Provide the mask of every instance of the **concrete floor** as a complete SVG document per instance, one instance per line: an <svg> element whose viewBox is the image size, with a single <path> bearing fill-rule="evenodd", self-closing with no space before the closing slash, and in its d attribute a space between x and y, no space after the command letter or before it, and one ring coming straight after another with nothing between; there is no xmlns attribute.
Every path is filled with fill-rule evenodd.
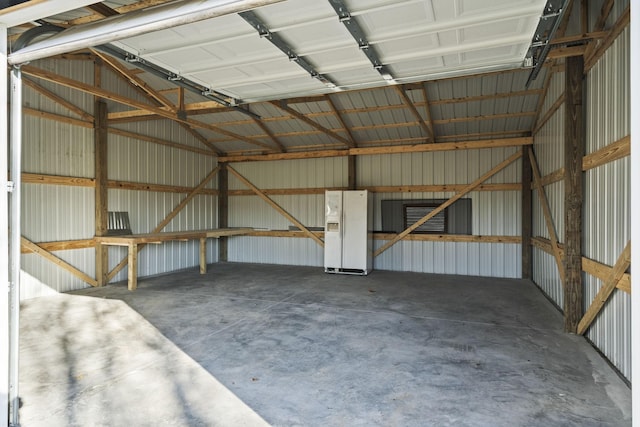
<svg viewBox="0 0 640 427"><path fill-rule="evenodd" d="M137 292L128 292L124 283L24 302L22 321L21 366L22 426L100 425L109 426L209 425L344 426L631 426L631 391L583 338L563 333L561 316L530 281L375 271L366 277L323 274L321 268L216 263L205 276L194 270L140 280Z"/></svg>

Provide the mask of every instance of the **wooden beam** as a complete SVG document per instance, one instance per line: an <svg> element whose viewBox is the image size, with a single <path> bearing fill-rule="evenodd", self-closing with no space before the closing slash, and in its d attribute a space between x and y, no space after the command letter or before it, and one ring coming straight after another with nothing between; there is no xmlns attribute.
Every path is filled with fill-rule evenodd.
<svg viewBox="0 0 640 427"><path fill-rule="evenodd" d="M100 2L101 3L97 3L86 6L86 8L106 18L112 16L118 15L119 13L110 7Z"/></svg>
<svg viewBox="0 0 640 427"><path fill-rule="evenodd" d="M543 84L542 92L538 99L535 112L534 119L532 122L531 134L535 136L534 130L538 127L538 123L541 115L544 104L550 85L554 72L553 66L547 73L545 80ZM556 60L552 63L555 64Z"/></svg>
<svg viewBox="0 0 640 427"><path fill-rule="evenodd" d="M209 156L213 156L216 154L214 152L196 147L194 147L165 140L124 130L116 128L108 127L108 133L138 140L166 146L182 150L196 153Z"/></svg>
<svg viewBox="0 0 640 427"><path fill-rule="evenodd" d="M65 261L61 259L24 237L21 237L21 247L38 255L53 263L92 286L97 286L97 281L86 274Z"/></svg>
<svg viewBox="0 0 640 427"><path fill-rule="evenodd" d="M93 116L72 103L51 91L38 84L34 81L28 78L24 78L23 82L25 86L29 87L42 95L50 99L78 116L85 121L89 122L93 121Z"/></svg>
<svg viewBox="0 0 640 427"><path fill-rule="evenodd" d="M578 56L583 56L586 50L586 45L576 45L578 46L562 47L555 47L550 50L547 56L547 60L552 60L571 57Z"/></svg>
<svg viewBox="0 0 640 427"><path fill-rule="evenodd" d="M556 231L555 227L544 188L541 184L541 179L538 166L533 149L529 146L528 152L534 178L534 185L537 190L545 221L549 234L554 256L557 266L561 283L563 286L565 276L563 260L560 250Z"/></svg>
<svg viewBox="0 0 640 427"><path fill-rule="evenodd" d="M565 271L564 294L564 328L565 332L575 333L583 312L582 306L583 300L582 261L582 230L583 186L582 161L585 149L585 139L583 131L583 108L582 101L584 64L582 56L574 56L566 59L565 84L564 158L565 175L564 182L565 247L564 266Z"/></svg>
<svg viewBox="0 0 640 427"><path fill-rule="evenodd" d="M612 267L591 259L584 257L582 259L582 265L583 271L605 282L612 270ZM539 236L531 238L531 245L552 255L554 254L550 240ZM625 272L617 285L617 288L627 293L631 293L631 275ZM559 248L562 256L564 256L564 245L559 244Z"/></svg>
<svg viewBox="0 0 640 427"><path fill-rule="evenodd" d="M219 167L216 167L176 206L152 231L154 233L160 232L194 197L200 193L209 182L219 171ZM128 258L125 258L109 272L107 280L111 280L120 271L128 264ZM138 251L144 248L145 244L139 244L136 249Z"/></svg>
<svg viewBox="0 0 640 427"><path fill-rule="evenodd" d="M453 118L432 120L434 124L442 124L459 123L473 121L491 120L506 119L520 117L534 116L537 113L534 111L524 111L526 112L505 113L489 115L473 116Z"/></svg>
<svg viewBox="0 0 640 427"><path fill-rule="evenodd" d="M28 115L71 125L86 128L93 128L93 119L89 120L79 119L74 118L37 110L27 107L23 107L21 112L25 115Z"/></svg>
<svg viewBox="0 0 640 427"><path fill-rule="evenodd" d="M468 185L461 191L446 201L399 234L374 252L374 257L379 255L412 232L427 221L470 192L489 178L505 168L522 156L523 150L521 149L499 164Z"/></svg>
<svg viewBox="0 0 640 427"><path fill-rule="evenodd" d="M614 5L614 0L605 0L601 8L600 13L593 27L593 31L599 31L603 30L607 20ZM597 46L598 42L597 40L593 40L589 45L585 54L585 58L590 57Z"/></svg>
<svg viewBox="0 0 640 427"><path fill-rule="evenodd" d="M329 95L325 95L324 99L328 104L334 115L341 125L343 130L347 135L347 139L349 142L348 146L352 148L357 146L355 139L349 127L344 120L340 112L337 108L335 104Z"/></svg>
<svg viewBox="0 0 640 427"><path fill-rule="evenodd" d="M560 107L564 105L565 97L565 93L562 93L556 100L549 108L538 122L536 123L532 132L534 136L536 135L558 110Z"/></svg>
<svg viewBox="0 0 640 427"><path fill-rule="evenodd" d="M95 120L94 139L95 201L95 236L103 236L107 234L108 224L108 160L107 103L101 100L96 100L94 107ZM102 286L107 283L108 263L108 248L97 242L95 250L95 273L98 286Z"/></svg>
<svg viewBox="0 0 640 427"><path fill-rule="evenodd" d="M94 239L80 239L78 240L70 240L60 241L46 242L34 243L44 250L50 252L66 250L84 249L95 248L95 243ZM33 253L30 249L22 245L21 249L21 253Z"/></svg>
<svg viewBox="0 0 640 427"><path fill-rule="evenodd" d="M289 114L295 118L315 128L330 137L342 143L347 146L351 143L345 138L330 130L324 127L318 123L292 108L288 106L283 102L269 101L269 105L270 104L276 107Z"/></svg>
<svg viewBox="0 0 640 427"><path fill-rule="evenodd" d="M260 120L254 117L252 119L256 125L258 125L262 130L271 140L276 147L274 151L281 152L285 152L287 151L285 147L273 132Z"/></svg>
<svg viewBox="0 0 640 427"><path fill-rule="evenodd" d="M616 141L583 157L582 162L582 170L586 171L616 160L629 156L631 151L631 139L630 134Z"/></svg>
<svg viewBox="0 0 640 427"><path fill-rule="evenodd" d="M529 243L531 239L533 227L532 202L532 194L531 189L532 175L531 164L524 155L522 159L521 186L521 219L521 238L523 243L521 249L521 264L522 278L532 280L533 278L533 263L532 248Z"/></svg>
<svg viewBox="0 0 640 427"><path fill-rule="evenodd" d="M615 41L622 32L630 23L630 5L627 5L625 10L618 19L611 30L609 34L594 50L590 55L585 57L585 70L584 68L585 75L594 66L606 51Z"/></svg>
<svg viewBox="0 0 640 427"><path fill-rule="evenodd" d="M551 184L557 182L564 180L565 171L564 167L559 169L540 178L542 179L537 183L543 187ZM537 187L535 182L531 182L531 189L536 189Z"/></svg>
<svg viewBox="0 0 640 427"><path fill-rule="evenodd" d="M439 100L434 100L428 101L428 104L432 106L437 105L442 105L454 103L464 103L475 102L492 99L499 99L523 96L530 96L539 95L542 93L542 89L528 89L530 90L525 90L492 94L473 96L462 97L456 98L451 98Z"/></svg>
<svg viewBox="0 0 640 427"><path fill-rule="evenodd" d="M114 180L108 180L108 188L113 189L139 191L174 193L189 193L194 189L190 187L168 185L145 183ZM218 190L214 189L202 189L200 195L218 196Z"/></svg>
<svg viewBox="0 0 640 427"><path fill-rule="evenodd" d="M606 265L590 259L583 257L582 261L583 271L603 281L606 281L608 276L611 275L612 267ZM629 294L631 293L631 275L625 272L616 286L619 289Z"/></svg>
<svg viewBox="0 0 640 427"><path fill-rule="evenodd" d="M227 169L238 179L245 185L254 191L254 193L270 205L283 216L311 238L322 247L324 247L324 242L314 234L300 222L281 207L253 184L234 169L231 166L227 165Z"/></svg>
<svg viewBox="0 0 640 427"><path fill-rule="evenodd" d="M119 14L123 14L134 11L150 7L161 4L166 3L172 0L142 0L137 2L112 9ZM84 16L66 22L64 26L74 26L87 23L92 22L98 21L104 17L104 15L97 13L92 15Z"/></svg>
<svg viewBox="0 0 640 427"><path fill-rule="evenodd" d="M433 117L431 113L431 107L427 93L426 83L421 84L421 91L423 96L425 113L427 118L428 125L430 129L430 132L433 142L437 142L434 124L433 121Z"/></svg>
<svg viewBox="0 0 640 427"><path fill-rule="evenodd" d="M218 228L227 228L229 225L228 219L229 209L228 199L229 195L228 184L228 165L225 163L219 163L218 184L218 189L219 193L217 203L218 201ZM228 262L228 239L225 237L221 237L218 243L219 247L218 256L220 262Z"/></svg>
<svg viewBox="0 0 640 427"><path fill-rule="evenodd" d="M531 137L520 137L516 138L509 138L454 142L431 144L403 145L376 147L360 147L349 149L295 152L259 155L220 156L218 161L227 162L262 161L277 160L334 157L338 157L352 155L364 155L410 153L438 151L451 151L467 149L475 149L505 147L531 145L533 141Z"/></svg>
<svg viewBox="0 0 640 427"><path fill-rule="evenodd" d="M402 240L411 241L451 242L487 243L519 244L523 241L520 236L498 236L476 235L461 235L449 234L445 235L429 234L421 234L410 234L405 236ZM390 241L395 239L399 235L394 233L374 233L374 240L386 240Z"/></svg>
<svg viewBox="0 0 640 427"><path fill-rule="evenodd" d="M357 186L357 157L352 155L347 157L347 166L348 188L350 190L356 190Z"/></svg>
<svg viewBox="0 0 640 427"><path fill-rule="evenodd" d="M143 103L139 101L99 88L44 70L36 68L32 66L22 66L22 73L29 75L97 96L116 102L136 108L145 110L174 121L185 123L194 127L206 129L243 141L253 144L252 140L243 136L226 130L215 125L202 122L187 118L181 118L177 113Z"/></svg>
<svg viewBox="0 0 640 427"><path fill-rule="evenodd" d="M422 129L426 137L433 141L433 135L429 127L416 108L412 100L408 96L401 85L394 85L393 87L398 95L399 95L403 103L417 121L417 122Z"/></svg>
<svg viewBox="0 0 640 427"><path fill-rule="evenodd" d="M629 241L617 260L610 274L603 284L599 291L579 323L577 329L577 333L581 335L585 333L606 303L618 283L621 279L623 275L629 267L631 262L631 242Z"/></svg>

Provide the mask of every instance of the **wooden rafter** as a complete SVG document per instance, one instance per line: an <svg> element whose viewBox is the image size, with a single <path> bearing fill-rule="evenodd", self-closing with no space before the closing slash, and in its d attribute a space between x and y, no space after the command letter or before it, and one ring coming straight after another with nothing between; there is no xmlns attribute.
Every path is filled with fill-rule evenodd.
<svg viewBox="0 0 640 427"><path fill-rule="evenodd" d="M549 52L547 56L547 60L552 60L564 58L574 56L582 56L586 51L586 45L578 45L576 46L564 47L560 47L552 48Z"/></svg>
<svg viewBox="0 0 640 427"><path fill-rule="evenodd" d="M629 241L618 258L613 268L578 325L577 333L581 335L585 333L597 316L622 278L624 274L631 264L631 242Z"/></svg>
<svg viewBox="0 0 640 427"><path fill-rule="evenodd" d="M138 76L117 60L111 56L97 50L91 48L91 52L101 59L112 70L118 75L122 76L127 81L134 87L142 91L161 105L165 107L170 111L175 112L177 109L172 102L159 92L154 89Z"/></svg>
<svg viewBox="0 0 640 427"><path fill-rule="evenodd" d="M428 125L430 129L431 133L432 141L435 142L437 141L433 119L431 112L431 105L430 105L427 93L426 83L422 83L421 90L423 96L424 102L425 113L427 118Z"/></svg>
<svg viewBox="0 0 640 427"><path fill-rule="evenodd" d="M176 143L158 138L153 137L119 129L110 127L107 131L111 134L117 135L134 139L153 143L170 147L205 155L209 156L213 156L215 154L209 150L202 149L197 147L194 147L183 144Z"/></svg>
<svg viewBox="0 0 640 427"><path fill-rule="evenodd" d="M218 172L219 170L219 166L217 166L179 203L153 230L152 233L158 233L175 218L178 214L196 195L200 194L203 189ZM126 257L107 274L107 281L111 280L120 271L128 264L130 256ZM137 253L144 248L146 244L142 243L142 244L137 245L135 252Z"/></svg>
<svg viewBox="0 0 640 427"><path fill-rule="evenodd" d="M134 11L165 3L172 0L143 0L131 4L111 9L119 14L123 14ZM91 15L85 16L71 20L65 23L65 26L74 26L91 22L94 22L103 19L105 15L101 13L96 13Z"/></svg>
<svg viewBox="0 0 640 427"><path fill-rule="evenodd" d="M347 139L328 129L311 119L307 117L303 114L290 107L283 102L269 101L270 104L283 111L289 114L295 118L317 129L328 136L332 138L337 140L347 146L349 146L349 142Z"/></svg>
<svg viewBox="0 0 640 427"><path fill-rule="evenodd" d="M251 189L254 193L266 202L293 224L297 226L298 228L322 247L324 247L324 242L299 221L280 206L252 183L230 166L227 164L227 170L231 173L245 185Z"/></svg>
<svg viewBox="0 0 640 427"><path fill-rule="evenodd" d="M589 54L589 52L585 54L585 73L589 71L606 51L615 41L620 34L630 23L630 7L629 4L616 22L606 38Z"/></svg>
<svg viewBox="0 0 640 427"><path fill-rule="evenodd" d="M175 113L158 107L152 106L136 100L99 88L40 69L30 66L23 66L22 70L24 74L29 75L45 80L49 81L87 93L94 95L136 108L146 110L162 117L179 122L185 123L193 127L207 129L251 144L255 144L252 140L241 135L226 130L218 126L187 118L183 118Z"/></svg>
<svg viewBox="0 0 640 427"><path fill-rule="evenodd" d="M554 223L546 194L544 190L544 186L541 183L541 178L539 169L533 149L529 146L528 153L529 161L530 161L534 178L534 184L540 199L540 204L542 208L545 221L550 238L551 243L554 256L556 262L561 283L564 285L565 279L565 271L562 256L560 251L558 239Z"/></svg>
<svg viewBox="0 0 640 427"><path fill-rule="evenodd" d="M119 13L115 10L108 6L103 3L99 2L101 3L97 3L86 6L86 8L106 18L107 17L119 15Z"/></svg>
<svg viewBox="0 0 640 427"><path fill-rule="evenodd" d="M607 20L613 8L615 0L605 0L601 8L600 13L593 27L593 31L599 31L603 30ZM595 40L589 44L586 52L585 57L590 57L597 45L599 41Z"/></svg>
<svg viewBox="0 0 640 427"><path fill-rule="evenodd" d="M23 107L22 110L23 114L42 118L72 125L87 128L93 128L93 120L78 119L38 110L26 107Z"/></svg>
<svg viewBox="0 0 640 427"><path fill-rule="evenodd" d="M38 84L32 80L28 78L24 78L23 81L24 85L31 88L39 93L55 102L81 118L86 121L93 121L93 116L83 110L79 107L68 101L51 91Z"/></svg>
<svg viewBox="0 0 640 427"><path fill-rule="evenodd" d="M491 177L508 166L523 155L523 151L522 149L517 152L469 184L462 190L437 207L389 241L373 253L374 257L379 255L399 241L411 233L423 224L467 194Z"/></svg>
<svg viewBox="0 0 640 427"><path fill-rule="evenodd" d="M414 117L421 128L428 138L433 142L433 134L431 130L416 108L413 102L406 93L402 85L395 85L394 88L396 92L400 97L402 101L405 106L411 113Z"/></svg>
<svg viewBox="0 0 640 427"><path fill-rule="evenodd" d="M337 108L334 102L329 95L324 95L324 99L328 104L337 119L341 125L343 130L347 133L349 143L349 147L356 147L357 145L354 137L351 130L344 120L340 112Z"/></svg>
<svg viewBox="0 0 640 427"><path fill-rule="evenodd" d="M542 128L546 123L564 103L565 96L563 92L558 98L549 108L545 113L539 120L535 125L533 131L532 130L533 135L537 134Z"/></svg>
<svg viewBox="0 0 640 427"><path fill-rule="evenodd" d="M256 125L260 127L271 140L276 147L274 151L281 152L286 152L287 150L275 134L260 120L256 118L252 117L252 119Z"/></svg>
<svg viewBox="0 0 640 427"><path fill-rule="evenodd" d="M526 112L507 113L488 115L474 116L454 118L433 120L433 124L445 124L467 122L472 121L489 120L493 120L509 118L534 116L537 113L532 111L524 111Z"/></svg>

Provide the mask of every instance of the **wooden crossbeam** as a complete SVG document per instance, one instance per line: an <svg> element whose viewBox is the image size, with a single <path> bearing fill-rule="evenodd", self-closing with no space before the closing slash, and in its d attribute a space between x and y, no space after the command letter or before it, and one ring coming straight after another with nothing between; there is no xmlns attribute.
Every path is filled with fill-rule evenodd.
<svg viewBox="0 0 640 427"><path fill-rule="evenodd" d="M557 234L544 188L541 182L541 178L539 169L534 152L530 146L528 149L528 155L532 168L534 179L534 186L537 190L545 221L550 237L551 243L561 282L564 286L565 277L565 273L562 256L560 251Z"/></svg>
<svg viewBox="0 0 640 427"><path fill-rule="evenodd" d="M58 122L86 128L93 128L93 119L88 120L69 117L47 112L33 109L28 107L22 107L22 114L37 117Z"/></svg>
<svg viewBox="0 0 640 427"><path fill-rule="evenodd" d="M286 152L287 150L278 138L266 125L263 121L256 118L252 117L253 122L260 127L271 140L276 147L274 151L281 152Z"/></svg>
<svg viewBox="0 0 640 427"><path fill-rule="evenodd" d="M349 147L356 147L357 145L354 137L349 127L344 120L340 112L337 108L335 104L329 95L325 95L324 99L328 104L337 119L341 125L343 130L345 131L348 137Z"/></svg>
<svg viewBox="0 0 640 427"><path fill-rule="evenodd" d="M523 150L521 149L471 183L467 185L464 189L453 196L409 227L374 252L374 257L379 255L415 230L427 221L448 207L468 193L472 191L489 178L505 168L523 155Z"/></svg>
<svg viewBox="0 0 640 427"><path fill-rule="evenodd" d="M154 106L87 84L44 70L31 66L22 66L22 73L29 75L64 86L107 99L116 102L153 113L159 116L175 121L184 123L197 128L207 129L233 138L239 140L252 144L255 142L250 139L241 135L226 130L218 126L187 118L180 117L177 113L158 107Z"/></svg>
<svg viewBox="0 0 640 427"><path fill-rule="evenodd" d="M611 272L605 281L586 312L580 321L578 325L577 333L581 335L585 333L606 303L618 283L631 264L631 242L629 241L618 258Z"/></svg>
<svg viewBox="0 0 640 427"><path fill-rule="evenodd" d="M436 142L437 138L436 137L435 129L431 112L431 107L427 93L426 83L421 84L421 91L423 95L425 112L427 119L428 125L430 129L430 133L432 140L432 142Z"/></svg>
<svg viewBox="0 0 640 427"><path fill-rule="evenodd" d="M394 88L396 92L400 97L404 105L406 106L417 121L417 122L422 129L426 136L433 141L433 135L431 130L422 117L416 108L412 100L408 96L405 91L402 85L395 85Z"/></svg>
<svg viewBox="0 0 640 427"><path fill-rule="evenodd" d="M535 136L546 123L556 112L564 103L565 99L565 93L559 96L557 100L552 104L539 121L536 122L532 132Z"/></svg>
<svg viewBox="0 0 640 427"><path fill-rule="evenodd" d="M294 224L309 237L311 238L322 247L324 247L324 242L317 236L313 233L305 226L269 197L262 191L229 165L227 165L227 170L231 173L245 185L255 192L254 193L270 205L288 220Z"/></svg>
<svg viewBox="0 0 640 427"><path fill-rule="evenodd" d="M613 268L607 265L586 257L582 257L582 270L587 273L603 281L605 281L611 272ZM546 252L551 255L554 254L550 240L540 236L536 236L531 238L531 245ZM631 275L627 273L624 273L617 285L617 288L627 293L631 293ZM564 244L559 244L561 256L564 256Z"/></svg>
<svg viewBox="0 0 640 427"><path fill-rule="evenodd" d="M283 102L269 101L270 104L276 107L289 114L295 118L315 128L330 137L342 143L349 147L350 141L334 132L332 130L328 129L311 119L307 117L303 114L290 107Z"/></svg>
<svg viewBox="0 0 640 427"><path fill-rule="evenodd" d="M618 19L610 31L608 36L593 50L590 55L585 57L584 68L585 74L593 67L606 51L615 41L620 34L630 23L630 6L628 5L625 10Z"/></svg>
<svg viewBox="0 0 640 427"><path fill-rule="evenodd" d="M21 243L22 251L27 250L40 256L57 265L80 279L94 287L98 285L97 281L85 273L63 260L54 255L40 246L25 238L26 237L21 237Z"/></svg>
<svg viewBox="0 0 640 427"><path fill-rule="evenodd" d="M72 103L51 91L45 88L34 81L28 78L23 78L23 82L25 86L29 87L36 91L42 95L50 99L78 116L82 119L89 122L93 122L93 116Z"/></svg>
<svg viewBox="0 0 640 427"><path fill-rule="evenodd" d="M219 166L217 166L177 205L152 231L154 233L160 232L165 227L195 196L199 194L214 176L216 175L219 170ZM117 265L111 270L107 276L107 281L111 280L120 271L126 266L129 261L127 256ZM138 252L145 247L145 244L141 244L136 246L136 251Z"/></svg>

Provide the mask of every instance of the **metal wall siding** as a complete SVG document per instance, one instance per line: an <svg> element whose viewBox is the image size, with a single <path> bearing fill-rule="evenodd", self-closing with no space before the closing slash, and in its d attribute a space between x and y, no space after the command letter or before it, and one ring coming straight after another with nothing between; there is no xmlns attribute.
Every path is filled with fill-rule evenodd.
<svg viewBox="0 0 640 427"><path fill-rule="evenodd" d="M238 262L262 263L292 265L302 265L322 267L324 258L324 250L314 240L303 238L273 238L241 236L229 240L228 256L230 261Z"/></svg>
<svg viewBox="0 0 640 427"><path fill-rule="evenodd" d="M215 158L160 145L109 134L109 179L190 187L196 186L216 165ZM36 184L24 184L23 189L23 234L32 241L37 242L92 238L94 234L94 188ZM27 172L67 176L94 177L93 130L31 116L24 117L23 170ZM177 206L186 194L120 190L110 189L109 194L109 210L129 211L133 232L149 232ZM34 254L26 254L22 256L25 281L22 285L23 299L76 289L89 286L71 274ZM143 276L196 266L199 262L199 242L171 242L163 245L151 245L140 253L139 275ZM210 228L217 227L217 200L215 196L200 195L195 197L184 210L166 227L165 231ZM201 148L202 144L178 125L165 119L122 126L130 131ZM93 66L91 61L39 61L36 66L88 83L93 83ZM91 276L95 273L95 256L93 248L54 252L58 256ZM68 111L25 86L25 104L33 108L73 117ZM49 89L92 114L94 97L51 84ZM143 99L139 94L132 92L128 84L108 71L102 71L102 87L138 99ZM110 263L113 268L127 253L121 248L110 248ZM207 254L208 263L216 261L218 256L216 240L211 240ZM109 103L110 111L126 109L114 103ZM126 267L114 280L126 280ZM215 177L207 188L217 188Z"/></svg>
<svg viewBox="0 0 640 427"><path fill-rule="evenodd" d="M534 247L533 250L533 271L534 281L555 304L560 307L563 307L563 289L560 280L557 265L554 256Z"/></svg>
<svg viewBox="0 0 640 427"><path fill-rule="evenodd" d="M589 258L613 266L630 237L630 200L631 194L630 171L630 158L626 157L585 172L584 255ZM586 152L590 153L608 145L630 133L629 64L629 30L627 27L596 65L591 69L586 81L587 88L586 109L587 113ZM631 320L630 309L631 295L616 289L611 297L588 331L587 336L628 379L631 374L631 359L630 339ZM601 280L585 274L585 310L603 285Z"/></svg>

